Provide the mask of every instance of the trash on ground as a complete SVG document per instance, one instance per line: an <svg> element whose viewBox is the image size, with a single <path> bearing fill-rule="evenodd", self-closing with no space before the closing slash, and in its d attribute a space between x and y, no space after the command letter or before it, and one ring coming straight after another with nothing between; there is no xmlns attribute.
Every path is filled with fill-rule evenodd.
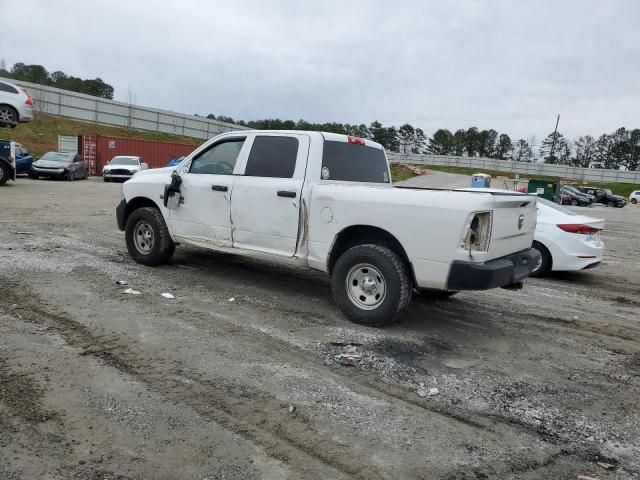
<svg viewBox="0 0 640 480"><path fill-rule="evenodd" d="M296 407L292 405L290 407L289 405L288 411L289 409L289 413L294 413L296 409Z"/></svg>
<svg viewBox="0 0 640 480"><path fill-rule="evenodd" d="M438 388L437 388L434 387L429 389L428 394L430 396L435 396L439 394L440 393Z"/></svg>
<svg viewBox="0 0 640 480"><path fill-rule="evenodd" d="M611 470L616 468L616 465L614 464L602 462L597 462L597 465L607 470Z"/></svg>
<svg viewBox="0 0 640 480"><path fill-rule="evenodd" d="M421 397L426 397L428 394L429 393L425 390L421 388L416 391L417 395Z"/></svg>
<svg viewBox="0 0 640 480"><path fill-rule="evenodd" d="M128 281L124 280L118 280L117 282L116 280L116 284L121 285L128 285Z"/></svg>
<svg viewBox="0 0 640 480"><path fill-rule="evenodd" d="M431 396L435 396L439 394L440 393L438 389L439 388L432 387L434 388L429 388L428 390L423 387L422 387L417 390L416 391L417 395L421 397Z"/></svg>
<svg viewBox="0 0 640 480"><path fill-rule="evenodd" d="M361 360L361 356L360 355L350 354L339 354L334 356L334 359L338 362L342 364L350 366L354 366L358 364Z"/></svg>
<svg viewBox="0 0 640 480"><path fill-rule="evenodd" d="M598 479L593 477L582 475L578 475L577 480L600 480Z"/></svg>
<svg viewBox="0 0 640 480"><path fill-rule="evenodd" d="M32 235L36 234L34 232L26 231L15 231L10 233L18 235Z"/></svg>
<svg viewBox="0 0 640 480"><path fill-rule="evenodd" d="M142 293L139 291L135 290L131 288L129 288L125 290L124 289L123 293L128 294L136 295L140 295Z"/></svg>
<svg viewBox="0 0 640 480"><path fill-rule="evenodd" d="M163 297L169 299L174 299L175 297L171 293L165 292L160 295Z"/></svg>
<svg viewBox="0 0 640 480"><path fill-rule="evenodd" d="M227 300L230 302L232 302L236 300L234 299L236 298L232 297Z"/></svg>

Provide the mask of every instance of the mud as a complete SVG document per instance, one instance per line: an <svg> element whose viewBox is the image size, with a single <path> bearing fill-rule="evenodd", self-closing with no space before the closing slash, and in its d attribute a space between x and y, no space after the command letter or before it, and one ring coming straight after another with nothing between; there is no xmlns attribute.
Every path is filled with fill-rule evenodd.
<svg viewBox="0 0 640 480"><path fill-rule="evenodd" d="M401 323L381 330L348 323L333 304L328 280L322 274L179 246L170 266L145 268L130 261L113 216L121 186L89 180L75 183L21 180L0 190L0 479L182 479L311 478L574 479L580 474L608 480L640 477L640 316L640 262L637 256L640 209L589 209L589 215L607 218L605 262L597 269L527 281L524 290L464 293L435 303L417 295ZM360 356L353 366L335 361L342 352ZM416 389L438 387L438 396L418 397ZM122 293L128 286L143 292L139 297ZM615 465L610 471L597 465L597 461ZM165 291L176 296L172 301L159 296Z"/></svg>

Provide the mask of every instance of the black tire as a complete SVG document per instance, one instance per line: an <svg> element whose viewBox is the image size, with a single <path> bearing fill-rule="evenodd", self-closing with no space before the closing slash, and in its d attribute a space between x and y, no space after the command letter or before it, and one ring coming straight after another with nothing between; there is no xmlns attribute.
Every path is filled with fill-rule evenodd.
<svg viewBox="0 0 640 480"><path fill-rule="evenodd" d="M11 169L4 163L0 162L0 186L4 185L9 179L11 174Z"/></svg>
<svg viewBox="0 0 640 480"><path fill-rule="evenodd" d="M578 206L578 201L576 199L572 199L570 203L571 203L572 206Z"/></svg>
<svg viewBox="0 0 640 480"><path fill-rule="evenodd" d="M29 173L28 175L30 179L32 179L36 180L40 177L38 175L33 173Z"/></svg>
<svg viewBox="0 0 640 480"><path fill-rule="evenodd" d="M132 212L127 220L125 230L125 236L127 248L130 255L136 262L144 265L153 266L166 263L169 261L175 250L175 245L170 236L168 229L161 213L157 208L151 207L143 207L137 209ZM145 244L145 240L139 240L144 236L139 232L147 226L151 229L152 233L151 239ZM138 236L138 240L134 239Z"/></svg>
<svg viewBox="0 0 640 480"><path fill-rule="evenodd" d="M73 170L71 169L70 169L67 174L67 176L66 180L69 181L74 181L75 179L75 174Z"/></svg>
<svg viewBox="0 0 640 480"><path fill-rule="evenodd" d="M609 208L613 208L615 206L614 202L610 201L607 204L607 205Z"/></svg>
<svg viewBox="0 0 640 480"><path fill-rule="evenodd" d="M395 252L385 247L374 244L366 244L352 247L341 255L337 261L332 273L332 288L334 299L341 310L352 322L373 326L382 326L397 321L410 302L411 298L413 285L408 267L402 258ZM359 266L363 266L361 270L365 270L367 265L380 272L384 289L384 295L380 303L369 309L357 305L351 298L351 294L347 284L351 272ZM376 276L376 272L371 275Z"/></svg>
<svg viewBox="0 0 640 480"><path fill-rule="evenodd" d="M637 200L636 198L632 198L631 201L631 203L635 205L636 203L637 205Z"/></svg>
<svg viewBox="0 0 640 480"><path fill-rule="evenodd" d="M103 181L105 182L109 182L109 179L107 177L103 177Z"/></svg>
<svg viewBox="0 0 640 480"><path fill-rule="evenodd" d="M17 110L9 105L0 105L0 120L6 121L11 128L15 128L19 120L19 116Z"/></svg>
<svg viewBox="0 0 640 480"><path fill-rule="evenodd" d="M532 247L540 252L541 258L541 263L538 269L530 273L530 277L537 277L537 278L546 276L551 270L552 266L552 257L548 249L542 244L534 240Z"/></svg>
<svg viewBox="0 0 640 480"><path fill-rule="evenodd" d="M420 289L419 291L421 296L426 299L431 300L444 300L460 292L457 291L439 290L433 289Z"/></svg>

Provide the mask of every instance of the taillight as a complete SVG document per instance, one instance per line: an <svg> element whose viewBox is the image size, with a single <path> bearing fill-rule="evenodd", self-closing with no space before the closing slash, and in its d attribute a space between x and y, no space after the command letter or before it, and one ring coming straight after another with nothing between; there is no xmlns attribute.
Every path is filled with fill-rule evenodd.
<svg viewBox="0 0 640 480"><path fill-rule="evenodd" d="M361 138L353 136L348 136L348 143L352 144L365 145L365 140Z"/></svg>
<svg viewBox="0 0 640 480"><path fill-rule="evenodd" d="M592 226L584 224L558 224L557 227L564 231L569 233L584 234L594 234L600 231L601 229L596 228Z"/></svg>
<svg viewBox="0 0 640 480"><path fill-rule="evenodd" d="M32 106L33 104L33 99L28 93L25 89L21 88L20 88L27 97L25 104Z"/></svg>

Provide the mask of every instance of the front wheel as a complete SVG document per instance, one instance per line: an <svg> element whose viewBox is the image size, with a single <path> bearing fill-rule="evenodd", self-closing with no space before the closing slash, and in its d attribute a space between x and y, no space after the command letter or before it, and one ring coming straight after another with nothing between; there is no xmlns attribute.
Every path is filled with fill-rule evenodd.
<svg viewBox="0 0 640 480"><path fill-rule="evenodd" d="M578 206L578 201L576 199L572 199L571 201L571 205L574 206Z"/></svg>
<svg viewBox="0 0 640 480"><path fill-rule="evenodd" d="M142 207L133 211L127 220L125 230L126 245L130 256L138 263L151 266L167 263L173 254L175 249L175 245L170 236L167 226L161 213L157 208L151 207Z"/></svg>
<svg viewBox="0 0 640 480"><path fill-rule="evenodd" d="M541 277L546 276L550 272L552 265L552 259L551 255L549 251L545 246L538 242L534 240L532 247L537 250L540 254L540 259L530 274L531 277Z"/></svg>
<svg viewBox="0 0 640 480"><path fill-rule="evenodd" d="M637 200L636 198L632 198L631 201L631 203L635 205L636 203L637 205Z"/></svg>
<svg viewBox="0 0 640 480"><path fill-rule="evenodd" d="M332 289L335 301L344 314L353 322L374 326L382 326L396 321L410 302L412 293L412 282L407 265L397 253L383 246L372 244L354 246L341 255L332 271Z"/></svg>
<svg viewBox="0 0 640 480"><path fill-rule="evenodd" d="M69 170L67 174L67 180L69 181L73 181L75 178L74 172L73 170Z"/></svg>
<svg viewBox="0 0 640 480"><path fill-rule="evenodd" d="M613 208L615 206L614 202L610 201L607 204L607 205L609 208Z"/></svg>
<svg viewBox="0 0 640 480"><path fill-rule="evenodd" d="M5 184L8 180L10 178L11 172L9 167L5 164L0 162L0 186Z"/></svg>

